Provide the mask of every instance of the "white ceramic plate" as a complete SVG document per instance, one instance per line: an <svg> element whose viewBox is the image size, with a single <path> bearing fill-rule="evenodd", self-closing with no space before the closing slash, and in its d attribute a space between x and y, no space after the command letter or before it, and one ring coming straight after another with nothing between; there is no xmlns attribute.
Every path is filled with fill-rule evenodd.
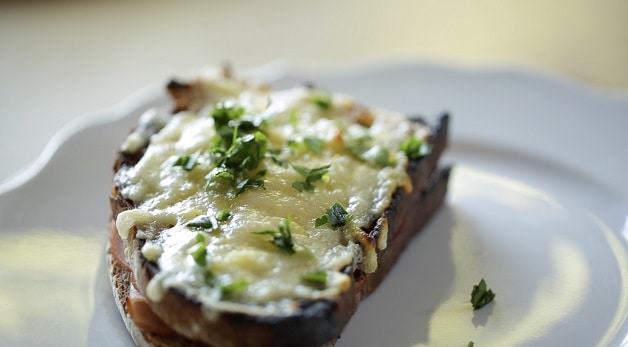
<svg viewBox="0 0 628 347"><path fill-rule="evenodd" d="M354 95L362 102L434 118L442 111L452 112L451 145L445 160L456 164L447 202L431 224L415 238L381 288L362 304L336 346L466 346L471 340L478 346L628 346L628 263L627 240L628 184L623 180L628 170L628 97L590 89L560 78L512 70L471 71L405 61L387 62L332 69L295 68L281 62L251 72L281 88L308 81L329 89ZM152 107L165 107L169 104L158 85L140 92L113 108L92 114L67 126L52 141L38 161L25 175L0 187L0 344L10 346L114 346L131 344L111 297L108 279L102 266L112 162L115 150L142 111ZM469 302L471 287L483 277L496 294L495 302L475 312Z"/></svg>

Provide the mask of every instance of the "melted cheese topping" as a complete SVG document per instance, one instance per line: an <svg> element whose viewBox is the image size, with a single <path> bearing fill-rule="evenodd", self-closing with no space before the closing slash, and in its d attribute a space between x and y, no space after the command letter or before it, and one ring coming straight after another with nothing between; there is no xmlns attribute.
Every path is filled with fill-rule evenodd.
<svg viewBox="0 0 628 347"><path fill-rule="evenodd" d="M378 268L374 244L381 249L386 246L385 224L383 240L368 240L360 229L368 230L391 204L393 193L401 187L411 189L406 171L408 159L399 148L400 143L411 135L426 139L430 130L397 113L359 107L347 96L329 95L329 105L318 105L314 99L320 91L303 88L274 92L249 90L228 80L229 93L215 93L198 112L181 112L176 114L154 134L146 130L151 124L140 124L141 131L132 133L124 145L126 150L136 148L146 133L149 144L141 160L134 167L124 167L115 175L123 196L133 201L138 209L121 212L116 219L119 232L125 238L133 227L137 228L137 237L147 240L141 251L148 260L156 262L161 270L148 285L147 296L158 302L168 288L177 288L202 302L210 317L214 309L265 312L290 311L295 309L292 300L333 297L351 288L350 276L344 272L349 266L369 273ZM247 116L258 122L276 156L276 160L264 159L258 168L266 170L262 187L253 187L236 196L232 187L223 180L210 177L216 163L208 153L217 134L211 113L218 103L242 106ZM329 165L328 179L315 182L313 191L299 191L292 186L293 182L305 180L292 165L312 168ZM315 227L315 220L323 215L334 203L340 203L353 218L347 225L339 227L323 226ZM276 231L286 217L291 221L289 226L296 253L290 254L281 251L272 241L272 237L259 231ZM218 226L203 232L185 225L198 216L206 216ZM359 156L347 149L349 142L362 138L374 140ZM190 170L185 170L175 162L184 155L196 155L196 165ZM323 285L305 281L302 276L313 272L325 273L327 279ZM307 149L302 142L309 138L320 139L324 145L319 153ZM215 218L220 211L230 211L230 219L218 222ZM222 89L220 79L214 79L204 87ZM378 164L376 160L383 150L389 165ZM143 117L152 122L163 118ZM239 283L237 291L229 291Z"/></svg>

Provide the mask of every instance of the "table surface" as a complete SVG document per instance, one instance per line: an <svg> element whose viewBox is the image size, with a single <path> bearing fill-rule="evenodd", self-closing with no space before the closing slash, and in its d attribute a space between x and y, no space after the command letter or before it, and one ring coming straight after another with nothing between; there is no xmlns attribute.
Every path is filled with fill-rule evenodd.
<svg viewBox="0 0 628 347"><path fill-rule="evenodd" d="M305 61L325 66L392 57L403 57L467 68L513 67L556 74L612 92L628 95L628 1L618 0L596 1L591 0L506 2L498 0L480 0L472 2L413 0L393 0L385 2L366 0L300 2L284 0L250 1L189 1L185 2L153 1L0 1L0 163L0 183L18 175L36 159L52 136L70 121L88 112L109 107L144 86L164 82L175 74L182 74L202 66L220 64L229 60L236 68L256 66L278 59Z"/></svg>

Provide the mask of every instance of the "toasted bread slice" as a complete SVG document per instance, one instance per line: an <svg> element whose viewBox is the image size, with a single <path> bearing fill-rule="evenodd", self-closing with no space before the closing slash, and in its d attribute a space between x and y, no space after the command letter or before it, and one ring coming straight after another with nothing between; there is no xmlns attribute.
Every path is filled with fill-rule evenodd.
<svg viewBox="0 0 628 347"><path fill-rule="evenodd" d="M113 241L109 248L112 282L117 304L134 339L140 345L167 346L191 345L232 346L322 346L339 336L360 301L378 287L412 236L418 232L443 203L450 169L436 170L437 163L447 144L448 116L442 116L433 129L420 120L410 121L396 114L357 105L352 99L309 88L274 95L263 88L228 76L169 85L178 113L171 119L149 116L127 139L114 166L116 177L111 198L112 230L122 236L124 256ZM131 309L132 295L145 296L147 309ZM154 314L156 329L142 329L142 318ZM133 281L139 294L133 294Z"/></svg>

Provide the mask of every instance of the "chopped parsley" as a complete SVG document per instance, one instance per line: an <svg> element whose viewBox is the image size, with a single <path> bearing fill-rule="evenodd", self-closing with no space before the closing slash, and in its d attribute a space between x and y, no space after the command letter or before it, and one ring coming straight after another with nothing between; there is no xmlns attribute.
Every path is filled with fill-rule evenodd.
<svg viewBox="0 0 628 347"><path fill-rule="evenodd" d="M202 267L207 267L207 251L206 247L207 243L207 240L204 234L198 233L195 239L196 243L191 246L187 251L194 260L196 264Z"/></svg>
<svg viewBox="0 0 628 347"><path fill-rule="evenodd" d="M331 94L328 92L323 91L319 90L320 91L315 91L311 97L310 101L321 109L325 111L327 111L331 109L333 105Z"/></svg>
<svg viewBox="0 0 628 347"><path fill-rule="evenodd" d="M494 300L495 296L494 292L488 288L486 283L484 279L482 278L478 285L474 285L471 294L471 302L474 310L478 310Z"/></svg>
<svg viewBox="0 0 628 347"><path fill-rule="evenodd" d="M344 144L347 149L356 156L360 157L371 148L372 148L374 144L374 140L370 135L366 135L347 139Z"/></svg>
<svg viewBox="0 0 628 347"><path fill-rule="evenodd" d="M474 347L474 343L475 342L471 341L467 344L467 347Z"/></svg>
<svg viewBox="0 0 628 347"><path fill-rule="evenodd" d="M222 294L227 296L235 294L242 291L247 288L249 284L246 280L242 279L238 279L234 281L227 284L223 284L220 286Z"/></svg>
<svg viewBox="0 0 628 347"><path fill-rule="evenodd" d="M345 225L352 220L352 215L347 212L340 203L335 203L330 208L326 210L325 214L315 220L315 227L319 227L327 223L333 228Z"/></svg>
<svg viewBox="0 0 628 347"><path fill-rule="evenodd" d="M266 170L259 170L254 176L250 176L245 178L236 184L236 190L235 192L236 196L242 193L250 188L260 187L264 188L264 182L261 178L266 174Z"/></svg>
<svg viewBox="0 0 628 347"><path fill-rule="evenodd" d="M430 153L431 149L431 145L422 139L415 136L413 136L404 140L400 145L400 150L404 152L409 159L416 159L424 156Z"/></svg>
<svg viewBox="0 0 628 347"><path fill-rule="evenodd" d="M216 220L222 222L224 222L228 220L232 215L230 211L226 210L220 210L216 215Z"/></svg>
<svg viewBox="0 0 628 347"><path fill-rule="evenodd" d="M304 146L303 146L301 142L298 141L293 139L289 139L287 142L288 147L294 152L297 152L302 150Z"/></svg>
<svg viewBox="0 0 628 347"><path fill-rule="evenodd" d="M396 160L390 150L376 143L374 139L369 135L364 135L354 138L350 138L345 141L345 148L358 158L365 161L374 163L381 167L392 166L396 164Z"/></svg>
<svg viewBox="0 0 628 347"><path fill-rule="evenodd" d="M324 287L326 285L327 281L327 274L326 272L322 270L317 270L319 271L316 271L305 273L301 275L301 279L305 282L312 285Z"/></svg>
<svg viewBox="0 0 628 347"><path fill-rule="evenodd" d="M382 167L391 166L395 165L396 161L394 157L389 150L381 146L376 146L373 148L374 152L373 161L378 165Z"/></svg>
<svg viewBox="0 0 628 347"><path fill-rule="evenodd" d="M203 215L196 217L184 225L188 228L195 230L199 230L199 231L203 230L205 231L212 230L218 227L217 222L215 218L207 215Z"/></svg>
<svg viewBox="0 0 628 347"><path fill-rule="evenodd" d="M214 120L214 125L221 141L221 145L226 148L230 147L233 141L237 136L238 129L240 126L241 120L246 111L243 107L231 104L221 103L214 108L211 115Z"/></svg>
<svg viewBox="0 0 628 347"><path fill-rule="evenodd" d="M215 123L217 128L228 125L230 121L237 120L241 118L246 112L243 107L231 104L223 103L219 103L213 110L211 115Z"/></svg>
<svg viewBox="0 0 628 347"><path fill-rule="evenodd" d="M235 137L230 147L223 153L218 153L222 157L217 165L208 175L210 179L221 179L227 182L234 188L236 196L251 188L264 186L263 177L266 173L266 170L258 170L268 150L268 141L266 135L259 131L252 134L247 134L241 137ZM237 128L234 134L237 135Z"/></svg>
<svg viewBox="0 0 628 347"><path fill-rule="evenodd" d="M289 118L291 126L296 130L298 127L298 118L297 109L295 108L291 108L289 112Z"/></svg>
<svg viewBox="0 0 628 347"><path fill-rule="evenodd" d="M318 167L312 168L311 169L304 166L292 165L293 169L306 178L304 181L294 181L291 186L301 192L306 191L313 191L315 188L314 183L321 181L325 182L329 181L329 169L332 165L326 165Z"/></svg>
<svg viewBox="0 0 628 347"><path fill-rule="evenodd" d="M174 162L173 166L179 166L186 171L190 171L194 169L198 163L197 158L198 160L198 153L191 155L185 155L179 156L175 162Z"/></svg>
<svg viewBox="0 0 628 347"><path fill-rule="evenodd" d="M223 167L216 167L211 173L210 171L210 176L213 178L219 178L224 180L231 184L233 186L237 185L236 179L237 171L235 170L230 170L229 168Z"/></svg>
<svg viewBox="0 0 628 347"><path fill-rule="evenodd" d="M303 137L303 142L305 146L309 151L314 153L319 154L323 151L325 147L325 143L322 139L314 137Z"/></svg>
<svg viewBox="0 0 628 347"><path fill-rule="evenodd" d="M264 158L268 147L268 141L265 135L261 132L256 132L256 133L243 136L236 139L226 153L223 165L228 168L240 168L249 171L256 169Z"/></svg>
<svg viewBox="0 0 628 347"><path fill-rule="evenodd" d="M295 253L294 245L291 234L289 226L292 218L288 217L280 222L277 230L267 230L256 232L253 234L264 235L271 235L272 237L270 243L276 246L282 253L291 254Z"/></svg>
<svg viewBox="0 0 628 347"><path fill-rule="evenodd" d="M266 136L260 129L263 121L246 115L246 111L243 107L231 104L221 103L214 108L211 114L218 136L213 139L209 152L212 157L214 167L206 177L211 180L216 179L225 181L234 188L233 192L236 196L251 188L264 186L262 178L267 172L259 167L268 154L268 140Z"/></svg>
<svg viewBox="0 0 628 347"><path fill-rule="evenodd" d="M308 151L313 153L318 154L322 153L325 147L325 143L322 139L315 137L306 137L297 140L295 139L288 140L288 144L289 148L296 152L301 152Z"/></svg>

